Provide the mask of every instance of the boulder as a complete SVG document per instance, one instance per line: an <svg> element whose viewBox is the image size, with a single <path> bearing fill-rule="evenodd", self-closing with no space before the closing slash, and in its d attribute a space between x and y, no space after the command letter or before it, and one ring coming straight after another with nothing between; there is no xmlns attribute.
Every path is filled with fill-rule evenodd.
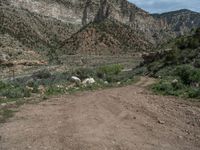
<svg viewBox="0 0 200 150"><path fill-rule="evenodd" d="M177 87L177 86L179 82L177 79L174 79L171 83L173 87Z"/></svg>
<svg viewBox="0 0 200 150"><path fill-rule="evenodd" d="M118 85L122 84L120 83L122 82L117 82Z"/></svg>
<svg viewBox="0 0 200 150"><path fill-rule="evenodd" d="M81 82L81 81L78 77L74 76L72 76L71 79L71 81L77 84L80 84Z"/></svg>
<svg viewBox="0 0 200 150"><path fill-rule="evenodd" d="M32 92L34 89L33 87L26 86L26 89Z"/></svg>
<svg viewBox="0 0 200 150"><path fill-rule="evenodd" d="M2 103L1 106L4 107L8 105L6 103Z"/></svg>
<svg viewBox="0 0 200 150"><path fill-rule="evenodd" d="M104 81L104 85L105 83L106 85L110 83L108 81Z"/></svg>
<svg viewBox="0 0 200 150"><path fill-rule="evenodd" d="M172 84L177 84L178 82L177 78L176 80L175 78L172 82Z"/></svg>
<svg viewBox="0 0 200 150"><path fill-rule="evenodd" d="M42 94L44 94L46 91L45 87L42 85L41 84L38 88L39 92Z"/></svg>
<svg viewBox="0 0 200 150"><path fill-rule="evenodd" d="M96 83L95 82L94 78L89 78L85 79L82 83L84 85L88 85Z"/></svg>
<svg viewBox="0 0 200 150"><path fill-rule="evenodd" d="M161 120L158 120L158 123L161 124L165 124L165 121Z"/></svg>

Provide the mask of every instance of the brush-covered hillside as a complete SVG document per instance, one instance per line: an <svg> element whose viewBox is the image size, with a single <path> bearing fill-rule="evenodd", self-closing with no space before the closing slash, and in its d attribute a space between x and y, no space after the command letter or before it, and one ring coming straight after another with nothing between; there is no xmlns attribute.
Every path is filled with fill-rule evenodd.
<svg viewBox="0 0 200 150"><path fill-rule="evenodd" d="M195 98L200 98L200 28L198 28L189 36L182 36L176 39L167 45L168 49L161 51L153 53L143 55L144 61L142 65L145 70L145 73L150 75L161 79L161 81L153 87L154 90L161 93L166 94L180 96Z"/></svg>

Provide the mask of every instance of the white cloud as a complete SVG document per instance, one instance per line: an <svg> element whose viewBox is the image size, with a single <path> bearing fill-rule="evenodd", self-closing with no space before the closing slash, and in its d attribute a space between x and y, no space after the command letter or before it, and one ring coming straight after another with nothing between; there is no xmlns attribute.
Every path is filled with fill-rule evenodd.
<svg viewBox="0 0 200 150"><path fill-rule="evenodd" d="M146 10L152 13L157 13L170 11L182 9L189 9L191 10L200 12L200 0L129 0L129 1Z"/></svg>

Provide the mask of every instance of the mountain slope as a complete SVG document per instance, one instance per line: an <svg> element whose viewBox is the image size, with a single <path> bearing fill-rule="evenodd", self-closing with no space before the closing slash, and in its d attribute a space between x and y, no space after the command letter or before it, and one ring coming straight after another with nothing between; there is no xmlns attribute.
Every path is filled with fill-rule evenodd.
<svg viewBox="0 0 200 150"><path fill-rule="evenodd" d="M191 29L197 29L195 28L200 27L200 13L194 12L186 9L182 9L182 10L175 11L161 14L156 14L152 15L155 16L153 17L159 20L163 20L167 22L167 23L170 27L173 32L178 35L183 35L189 33L190 33Z"/></svg>
<svg viewBox="0 0 200 150"><path fill-rule="evenodd" d="M51 53L51 49L53 49L59 45L66 39L68 38L81 27L77 26L79 25L76 26L69 23L65 23L63 22L50 17L43 16L39 14L35 13L33 13L25 9L19 8L14 7L9 5L3 5L1 6L0 7L0 33L3 37L7 37L7 40L13 39L20 43L24 47L21 52L25 54L27 49L28 50L34 51L36 52L43 56L43 59L50 59L48 58L52 56L48 56L46 55ZM13 52L16 51L18 46L13 44L12 46ZM10 45L5 45L9 43L10 42L5 42L4 47L0 46L0 48L11 47ZM9 54L4 51L5 55ZM4 36L4 35L8 35L9 36ZM14 56L13 58L10 59L14 59ZM8 52L11 53L11 51Z"/></svg>
<svg viewBox="0 0 200 150"><path fill-rule="evenodd" d="M1 7L0 12L0 20L1 18L0 31L2 33L8 33L23 42L23 44L33 47L41 47L50 45L54 43L63 42L61 41L65 39L64 38L68 37L72 34L75 29L75 27L69 24L66 24L60 21L50 18L42 16L35 14L23 9L18 9L13 7L7 6L3 7Z"/></svg>
<svg viewBox="0 0 200 150"><path fill-rule="evenodd" d="M72 54L82 53L92 51L91 54L108 54L132 52L139 50L144 50L150 47L152 44L147 40L148 36L143 31L142 25L136 25L140 28L134 29L134 24L130 24L127 22L133 22L133 13L138 16L145 16L152 18L144 11L131 4L126 1L111 1L103 0L99 1L87 0L73 1L65 0L61 1L53 0L31 0L25 1L7 0L11 5L6 4L0 7L0 18L2 23L0 26L0 32L4 34L9 34L27 47L44 54L42 55L50 54L52 58L56 55L55 49L58 49L62 45L64 45L61 52L64 50L65 54L71 53ZM95 33L96 38L90 37L89 42L80 35L84 32L75 33L81 29L82 32L86 27L91 28L91 26L86 24L91 21L95 21L95 28L100 31L99 33ZM106 30L101 32L99 26L101 26L104 19L109 20L114 20L114 22L110 24L108 23ZM113 35L112 25L114 25L118 31ZM146 20L139 17L138 21ZM103 38L104 42L99 41L99 38ZM68 42L71 41L71 45L67 45ZM126 39L127 40L122 42L122 39ZM62 55L62 52L56 54ZM120 30L121 30L123 34L122 36ZM124 36L124 38L120 37Z"/></svg>
<svg viewBox="0 0 200 150"><path fill-rule="evenodd" d="M28 48L25 46L20 42L14 38L12 37L8 34L0 34L0 64L8 61L25 60L29 61L32 60L42 60L42 58L40 54L36 52L32 49Z"/></svg>
<svg viewBox="0 0 200 150"><path fill-rule="evenodd" d="M6 0L1 1L0 10L0 32L3 34L8 34L20 42L27 47L40 52L47 54L51 54L51 57L57 53L58 55L69 54L82 54L86 53L97 54L114 54L133 53L136 51L150 50L152 46L156 46L167 41L171 38L179 35L181 31L187 32L191 29L191 25L188 22L188 14L194 14L190 12L181 13L180 16L186 16L177 21L176 16L178 12L173 12L168 14L158 15L152 15L134 5L126 0L48 0ZM193 27L198 27L198 17L191 17L189 20L193 20ZM166 15L170 17L174 19L166 19ZM198 16L198 12L194 15ZM99 26L103 26L104 30Z"/></svg>
<svg viewBox="0 0 200 150"><path fill-rule="evenodd" d="M72 0L74 1L68 0L28 0L24 1L18 0L10 0L12 5L19 8L23 8L35 13L55 18L64 22L69 22L75 25L85 25L95 20L102 21L100 20L108 18L110 19L114 19L129 26L135 30L143 33L148 40L153 43L158 43L152 36L158 36L157 40L162 39L160 35L160 30L166 28L165 23L161 20L156 20L149 14L126 0Z"/></svg>
<svg viewBox="0 0 200 150"><path fill-rule="evenodd" d="M65 41L63 46L61 47L62 51L66 54L83 54L81 53L88 54L94 54L98 55L107 54L134 54L134 52L147 50L153 45L149 42L144 40L142 36L137 33L128 26L116 21L112 21L108 19L107 19L100 22L95 22L88 25L78 32Z"/></svg>

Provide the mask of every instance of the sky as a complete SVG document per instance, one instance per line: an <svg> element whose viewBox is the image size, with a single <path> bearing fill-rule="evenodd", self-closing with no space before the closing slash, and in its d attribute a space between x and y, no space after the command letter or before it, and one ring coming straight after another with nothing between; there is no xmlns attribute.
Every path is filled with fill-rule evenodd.
<svg viewBox="0 0 200 150"><path fill-rule="evenodd" d="M151 13L159 13L171 11L175 10L184 9L189 9L195 11L200 12L200 0L127 0L135 4L139 7Z"/></svg>

